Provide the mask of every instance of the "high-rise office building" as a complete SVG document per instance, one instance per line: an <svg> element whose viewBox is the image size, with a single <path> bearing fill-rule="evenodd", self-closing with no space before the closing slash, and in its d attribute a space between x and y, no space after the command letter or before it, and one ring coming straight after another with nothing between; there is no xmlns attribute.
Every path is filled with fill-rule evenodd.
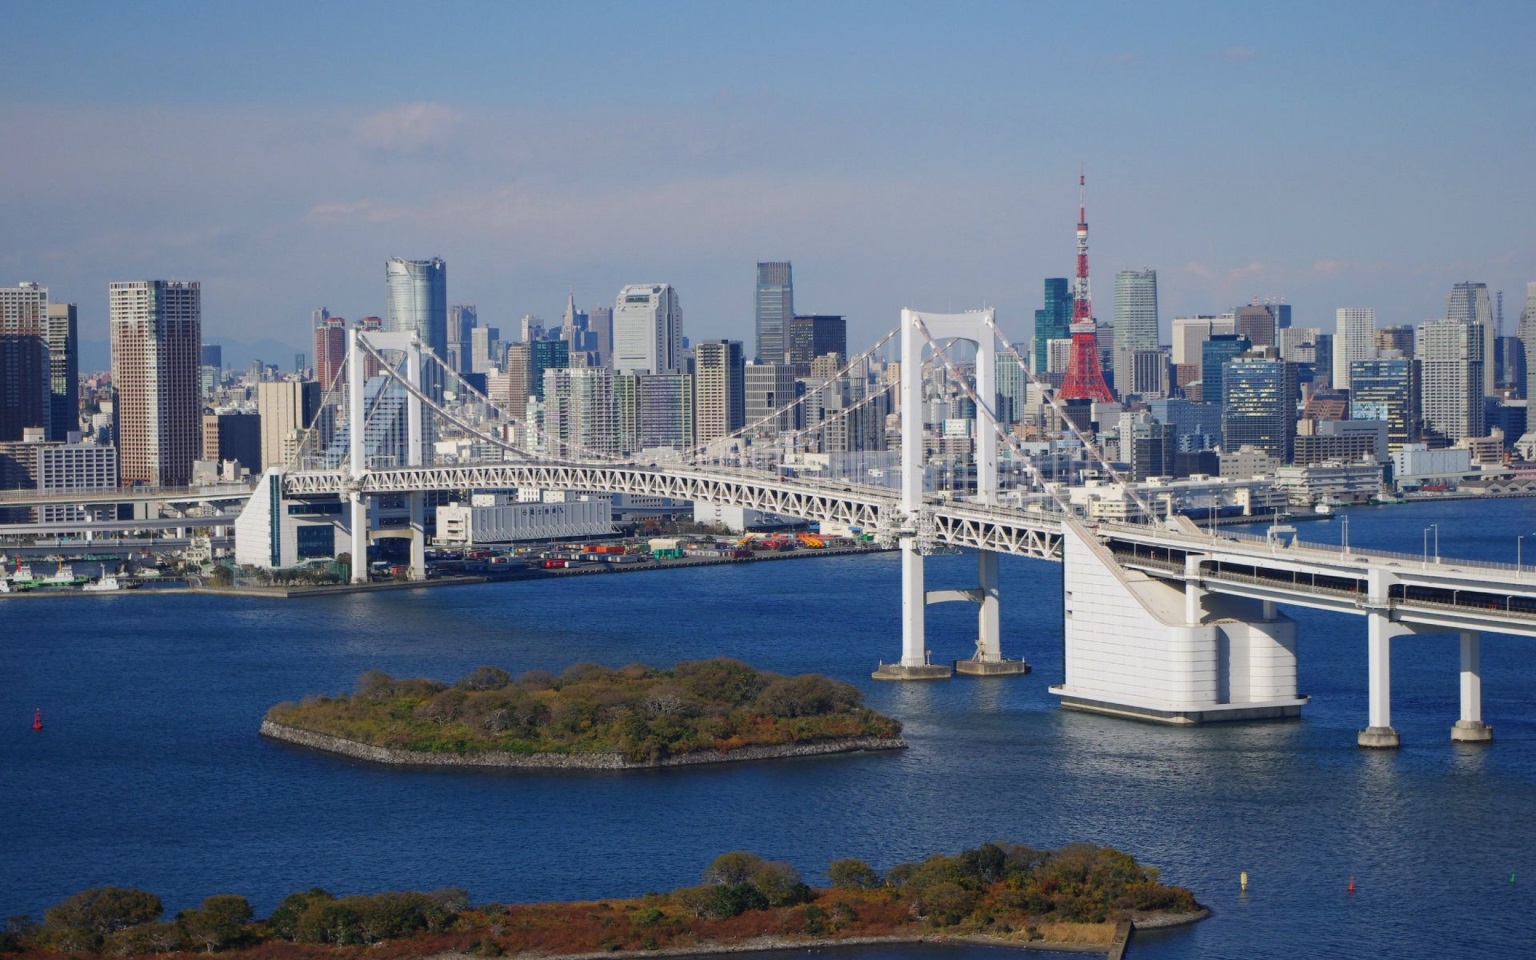
<svg viewBox="0 0 1536 960"><path fill-rule="evenodd" d="M529 343L532 368L531 383L539 399L544 399L543 388L545 372L552 369L566 368L572 366L570 359L570 347L568 342L561 340L540 340Z"/></svg>
<svg viewBox="0 0 1536 960"><path fill-rule="evenodd" d="M109 283L109 302L115 425L122 483L185 487L190 483L193 461L199 457L202 413L199 392L199 373L201 354L201 318L200 283L154 280Z"/></svg>
<svg viewBox="0 0 1536 960"><path fill-rule="evenodd" d="M70 303L48 303L45 329L45 338L50 358L50 389L51 413L48 439L60 442L67 441L68 433L79 429L79 391L77 306Z"/></svg>
<svg viewBox="0 0 1536 960"><path fill-rule="evenodd" d="M387 306L384 325L385 332L416 332L424 345L445 362L448 355L448 314L446 264L440 257L429 260L407 260L396 257L386 261Z"/></svg>
<svg viewBox="0 0 1536 960"><path fill-rule="evenodd" d="M311 426L319 412L323 394L320 383L311 381L260 382L256 387L257 410L260 417L261 451L259 463L248 464L254 471L288 463L296 453L305 431Z"/></svg>
<svg viewBox="0 0 1536 960"><path fill-rule="evenodd" d="M1020 365L1016 347L1012 350L999 350L994 359L996 398L995 413L1000 423L1007 424L1017 421L1021 416L1028 397L1028 378Z"/></svg>
<svg viewBox="0 0 1536 960"><path fill-rule="evenodd" d="M1536 282L1529 282L1527 286L1527 299L1521 314L1518 331L1523 347L1526 374L1524 395L1527 400L1527 428L1516 445L1525 459L1536 460L1536 414L1536 380Z"/></svg>
<svg viewBox="0 0 1536 960"><path fill-rule="evenodd" d="M594 346L599 366L612 366L613 352L613 306L597 306L588 310L588 329L594 339Z"/></svg>
<svg viewBox="0 0 1536 960"><path fill-rule="evenodd" d="M789 325L786 346L787 362L793 366L798 377L808 375L810 363L817 357L830 353L847 354L845 317L835 315L800 315L793 318ZM762 363L786 363L784 358L762 359Z"/></svg>
<svg viewBox="0 0 1536 960"><path fill-rule="evenodd" d="M1414 353L1415 329L1412 325L1397 325L1376 329L1375 334L1375 343L1378 356L1390 358L1395 355L1412 360Z"/></svg>
<svg viewBox="0 0 1536 960"><path fill-rule="evenodd" d="M261 453L261 418L257 413L227 411L202 415L202 451L200 459L218 462L232 460L251 471L253 476L260 474L263 468Z"/></svg>
<svg viewBox="0 0 1536 960"><path fill-rule="evenodd" d="M754 435L773 437L781 432L795 429L796 409L782 410L793 402L797 394L797 379L794 365L783 363L750 363L745 366L745 425L755 425ZM770 416L776 411L782 411L777 417Z"/></svg>
<svg viewBox="0 0 1536 960"><path fill-rule="evenodd" d="M1065 363L1054 367L1049 362L1049 342L1053 340L1070 340L1073 309L1073 298L1068 278L1046 278L1044 282L1044 308L1035 311L1033 365L1032 371L1039 375L1051 370L1065 369Z"/></svg>
<svg viewBox="0 0 1536 960"><path fill-rule="evenodd" d="M24 282L14 287L0 287L0 442L21 442L26 428L43 428L45 438L52 436L52 385L48 328L48 289L36 283Z"/></svg>
<svg viewBox="0 0 1536 960"><path fill-rule="evenodd" d="M696 442L702 444L732 434L745 425L745 370L743 345L737 341L702 341L694 345L695 426Z"/></svg>
<svg viewBox="0 0 1536 960"><path fill-rule="evenodd" d="M1227 362L1250 349L1251 345L1245 336L1237 334L1214 334L1201 344L1201 366L1202 400L1207 403L1222 404L1224 400L1224 367Z"/></svg>
<svg viewBox="0 0 1536 960"><path fill-rule="evenodd" d="M1322 334L1321 328L1299 328L1291 327L1279 331L1278 353L1281 358L1291 362L1312 366L1317 363L1317 343Z"/></svg>
<svg viewBox="0 0 1536 960"><path fill-rule="evenodd" d="M532 348L529 343L512 343L507 346L503 371L488 381L489 398L502 412L519 420L524 420L529 397L542 391L542 374L538 377L540 384L535 387Z"/></svg>
<svg viewBox="0 0 1536 960"><path fill-rule="evenodd" d="M1477 323L1483 340L1482 355L1484 359L1482 391L1484 396L1496 396L1495 372L1493 367L1495 328L1493 312L1486 283L1461 282L1453 285L1452 291L1447 295L1446 308L1446 320Z"/></svg>
<svg viewBox="0 0 1536 960"><path fill-rule="evenodd" d="M1113 368L1116 390L1121 397L1146 392L1150 388L1135 381L1135 355L1137 351L1156 350L1159 344L1157 280L1156 270L1146 268L1139 270L1126 270L1118 272L1115 277Z"/></svg>
<svg viewBox="0 0 1536 960"><path fill-rule="evenodd" d="M331 316L327 314L319 318L314 329L315 373L323 394L338 386L338 381L345 364L347 348L346 322L344 318Z"/></svg>
<svg viewBox="0 0 1536 960"><path fill-rule="evenodd" d="M453 371L460 373L475 372L468 363L471 337L471 331L478 327L477 307L473 304L456 304L448 306L446 333L447 352L444 360Z"/></svg>
<svg viewBox="0 0 1536 960"><path fill-rule="evenodd" d="M613 372L603 368L552 368L544 371L544 431L549 453L558 458L577 458L618 454L618 434L613 393Z"/></svg>
<svg viewBox="0 0 1536 960"><path fill-rule="evenodd" d="M788 349L787 336L790 324L794 316L792 270L790 262L758 262L755 295L755 314L756 358L758 362L784 363Z"/></svg>
<svg viewBox="0 0 1536 960"><path fill-rule="evenodd" d="M639 442L642 449L660 448L689 449L695 445L694 420L694 378L687 374L654 374L641 376L639 380L638 397Z"/></svg>
<svg viewBox="0 0 1536 960"><path fill-rule="evenodd" d="M1417 442L1419 438L1420 407L1417 370L1413 360L1405 358L1380 358L1355 361L1350 367L1349 419L1354 420L1369 420L1384 421L1387 425L1387 441L1390 449L1397 450L1407 443Z"/></svg>
<svg viewBox="0 0 1536 960"><path fill-rule="evenodd" d="M1218 334L1229 335L1235 333L1235 318L1228 316L1199 315L1201 316L1175 318L1172 322L1172 364L1177 365L1200 365L1202 357L1202 344L1212 336Z"/></svg>
<svg viewBox="0 0 1536 960"><path fill-rule="evenodd" d="M1425 321L1419 327L1415 353L1421 369L1420 397L1424 427L1443 435L1451 443L1462 439L1481 437L1486 434L1484 394L1485 344L1484 329L1479 323L1463 320Z"/></svg>
<svg viewBox="0 0 1536 960"><path fill-rule="evenodd" d="M1248 338L1255 347L1266 346L1272 347L1278 345L1278 323L1275 315L1268 306L1260 304L1252 304L1235 309L1235 332Z"/></svg>
<svg viewBox="0 0 1536 960"><path fill-rule="evenodd" d="M1351 364L1357 360L1371 359L1375 357L1375 308L1345 307L1336 309L1336 331L1333 341L1332 366L1332 387L1337 390L1349 390Z"/></svg>
<svg viewBox="0 0 1536 960"><path fill-rule="evenodd" d="M1273 357L1261 356L1238 356L1223 365L1224 396L1222 430L1224 449L1232 452L1245 445L1256 446L1285 463L1291 462L1294 451L1298 390L1296 365Z"/></svg>
<svg viewBox="0 0 1536 960"><path fill-rule="evenodd" d="M485 374L500 366L502 362L503 346L500 340L500 331L498 327L478 326L469 331L469 337L462 358L465 366L459 373Z"/></svg>
<svg viewBox="0 0 1536 960"><path fill-rule="evenodd" d="M645 373L683 373L682 312L677 294L670 284L634 284L623 287L615 301L612 325L614 342L612 368L616 370Z"/></svg>

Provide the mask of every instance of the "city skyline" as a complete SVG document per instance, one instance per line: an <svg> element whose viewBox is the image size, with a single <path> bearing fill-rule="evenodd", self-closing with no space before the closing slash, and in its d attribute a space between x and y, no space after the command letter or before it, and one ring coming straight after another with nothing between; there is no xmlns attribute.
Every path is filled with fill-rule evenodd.
<svg viewBox="0 0 1536 960"><path fill-rule="evenodd" d="M359 4L306 9L301 30L283 3L235 16L148 3L69 17L40 6L11 12L19 35L58 37L47 71L7 76L0 118L29 134L0 145L13 188L0 202L0 283L34 280L79 307L83 340L106 338L106 282L124 277L196 277L203 284L209 341L250 341L266 335L302 349L316 306L347 316L385 315L376 263L391 256L441 257L455 265L452 302L478 304L483 322L509 327L525 312L555 320L572 287L582 303L605 304L623 284L664 276L689 301L690 337L753 340L752 264L775 257L797 263L800 308L848 317L850 343L868 343L893 325L900 310L994 306L1011 337L1026 335L1045 277L1070 276L1077 166L1086 163L1099 317L1112 315L1109 279L1122 269L1156 268L1162 318L1217 312L1272 296L1294 305L1297 326L1322 326L1340 305L1373 305L1383 326L1441 317L1446 290L1467 279L1516 299L1531 275L1535 202L1524 182L1533 94L1518 82L1535 13L1522 3L1480 5L1476 32L1462 10L1376 4L1267 10L1123 6L1070 14L975 2L947 15L919 5L785 5L769 24L732 9L679 2L656 8L465 6L418 24L416 52L455 51L455 56L392 57L404 42ZM175 68L132 60L135 39L172 33L180 40ZM674 33L674 57L658 65L624 42L640 27ZM610 70L556 70L566 57L553 38L575 39L613 65ZM929 66L918 76L893 66L920 52ZM1042 150L1035 134L1080 119ZM115 150L89 150L110 127ZM307 68L258 53L279 48ZM1266 147L1238 152L1245 136Z"/></svg>

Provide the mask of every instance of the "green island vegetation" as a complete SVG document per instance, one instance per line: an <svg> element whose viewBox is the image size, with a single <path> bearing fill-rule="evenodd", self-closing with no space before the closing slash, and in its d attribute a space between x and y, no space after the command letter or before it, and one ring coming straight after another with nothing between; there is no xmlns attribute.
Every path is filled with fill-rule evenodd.
<svg viewBox="0 0 1536 960"><path fill-rule="evenodd" d="M362 673L351 696L315 696L274 706L265 715L269 723L385 748L431 754L503 753L519 756L617 754L630 763L655 763L670 757L713 750L723 755L744 747L793 745L871 737L890 739L900 737L901 723L864 707L859 689L821 675L781 676L724 657L656 669L638 663L618 669L579 662L558 675L534 670L515 678L500 668L482 665L452 684L421 678L397 679L377 670Z"/></svg>
<svg viewBox="0 0 1536 960"><path fill-rule="evenodd" d="M881 938L893 940L976 939L988 942L1107 949L1118 921L1182 922L1206 915L1188 889L1159 883L1157 869L1140 865L1128 854L1090 844L1071 844L1051 852L1008 843L989 843L953 856L937 855L879 872L861 860L839 859L828 866L829 888L811 889L791 865L744 852L722 853L704 871L700 884L629 900L472 906L463 889L337 897L319 888L290 894L265 920L253 919L252 907L241 895L215 895L167 920L159 898L145 891L118 887L88 889L48 909L40 925L25 917L12 918L0 935L0 953L39 958L91 954L123 957L221 952L253 960L297 960L303 956L397 958L459 954L476 956L559 955L612 952L696 952L713 947L784 948Z"/></svg>

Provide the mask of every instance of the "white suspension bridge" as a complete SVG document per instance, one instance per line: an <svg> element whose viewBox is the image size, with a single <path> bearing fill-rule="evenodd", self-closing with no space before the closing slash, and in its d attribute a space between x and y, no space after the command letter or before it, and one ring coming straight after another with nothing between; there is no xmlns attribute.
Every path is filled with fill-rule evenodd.
<svg viewBox="0 0 1536 960"><path fill-rule="evenodd" d="M1009 356L1030 377L1025 360L998 330L992 310L945 314L904 310L898 327L806 395L735 432L668 457L622 455L586 436L545 436L517 411L502 410L443 365L414 335L350 329L348 358L326 398L335 419L311 428L288 465L267 470L236 526L241 548L279 557L280 513L341 501L332 523L353 538L353 580L365 581L370 499L406 500L413 573L425 576L424 494L429 491L493 491L532 488L650 496L731 505L814 521L858 525L901 550L902 636L900 660L877 669L876 679L933 679L951 676L951 666L931 663L925 640L925 608L932 603L962 600L979 608L975 654L953 668L970 675L1027 673L1025 660L1003 657L999 624L998 557L1005 554L1064 563L1065 678L1052 689L1065 707L1176 724L1295 717L1308 699L1297 692L1296 624L1280 606L1309 607L1365 617L1370 716L1357 741L1364 747L1396 747L1390 709L1391 639L1409 633L1450 633L1460 640L1461 707L1451 738L1472 743L1492 739L1481 713L1480 638L1485 631L1536 638L1536 579L1517 568L1459 560L1411 557L1204 532L1183 516L1162 517L1099 455L1100 467L1140 505L1139 522L1089 522L1075 515L1057 486L1042 477L996 412L996 358ZM849 417L878 410L894 390L900 423L900 469L893 485L872 485L868 474L816 480L785 469L800 447ZM975 406L974 484L946 492L925 479L924 389L942 370L944 383ZM785 414L826 398L851 371L868 386L865 363L892 338L900 338L900 379L840 399L825 419L797 431L763 429L792 421ZM927 590L923 556L956 548L975 552L977 586L959 590ZM967 372L952 355L958 342L974 346L975 366ZM1050 390L1044 390L1068 430L1078 431ZM1008 470L1000 472L1000 447L1009 448Z"/></svg>

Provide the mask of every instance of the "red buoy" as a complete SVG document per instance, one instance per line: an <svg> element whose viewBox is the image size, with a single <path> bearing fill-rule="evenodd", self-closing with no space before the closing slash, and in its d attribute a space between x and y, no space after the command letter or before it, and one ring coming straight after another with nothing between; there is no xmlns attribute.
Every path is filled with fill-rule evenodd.
<svg viewBox="0 0 1536 960"><path fill-rule="evenodd" d="M41 731L43 728L42 717L40 707L35 712L32 727L33 731Z"/></svg>
<svg viewBox="0 0 1536 960"><path fill-rule="evenodd" d="M1352 893L1355 892L1355 879L1352 875L1347 888L1348 892Z"/></svg>

